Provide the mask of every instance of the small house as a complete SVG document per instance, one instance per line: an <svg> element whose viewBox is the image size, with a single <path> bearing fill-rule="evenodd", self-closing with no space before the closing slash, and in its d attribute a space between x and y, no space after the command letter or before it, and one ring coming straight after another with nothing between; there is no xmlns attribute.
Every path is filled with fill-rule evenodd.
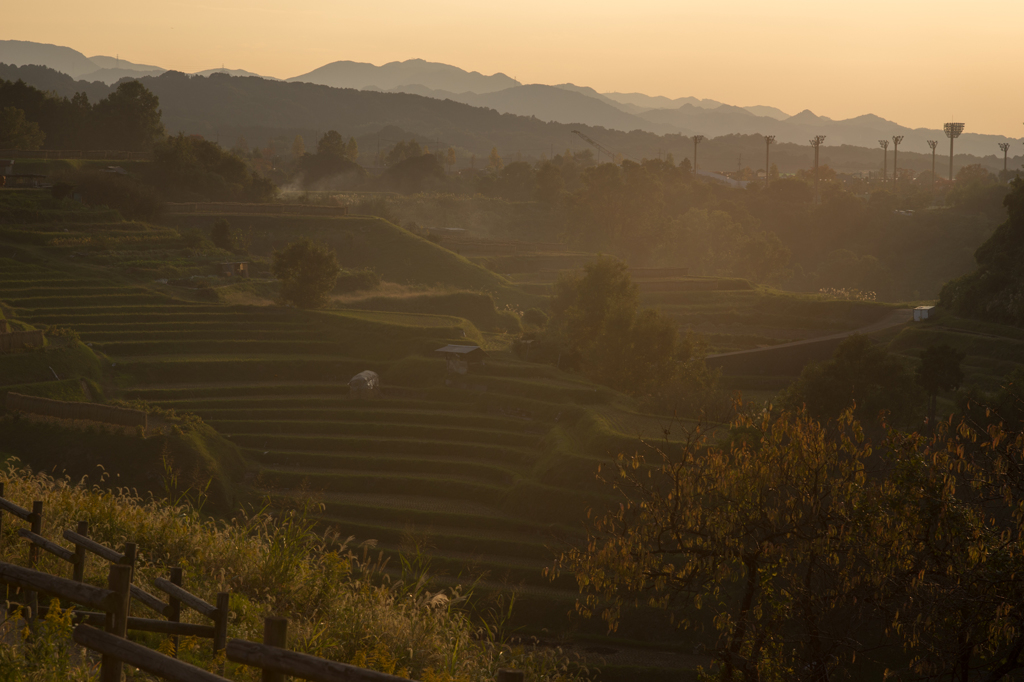
<svg viewBox="0 0 1024 682"><path fill-rule="evenodd" d="M245 278L249 277L248 267L250 263L246 262L231 262L227 263L221 263L222 275L227 277L236 276Z"/></svg>
<svg viewBox="0 0 1024 682"><path fill-rule="evenodd" d="M913 312L913 321L918 322L929 319L935 306L917 306Z"/></svg>
<svg viewBox="0 0 1024 682"><path fill-rule="evenodd" d="M434 351L444 357L446 361L448 373L466 374L472 366L483 366L487 358L487 354L478 346L472 345L457 345L451 344Z"/></svg>
<svg viewBox="0 0 1024 682"><path fill-rule="evenodd" d="M376 398L381 396L381 389L379 377L375 372L367 370L354 375L349 383L349 397L362 399L369 398Z"/></svg>

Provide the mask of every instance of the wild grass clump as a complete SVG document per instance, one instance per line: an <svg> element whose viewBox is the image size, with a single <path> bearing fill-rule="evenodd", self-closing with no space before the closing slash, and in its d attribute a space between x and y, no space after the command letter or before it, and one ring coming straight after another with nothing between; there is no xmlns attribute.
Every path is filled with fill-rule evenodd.
<svg viewBox="0 0 1024 682"><path fill-rule="evenodd" d="M431 592L423 575L393 578L371 541L355 546L352 539L316 531L311 516L320 509L263 509L219 521L205 518L191 505L152 498L144 499L131 490L115 490L27 472L10 465L0 473L7 498L29 508L33 500L44 501L44 536L64 544L60 533L86 519L93 539L119 549L126 540L138 543L139 563L135 583L156 594L151 579L167 575L168 566L182 566L187 589L213 603L217 591L232 591L229 636L261 641L263 616L276 615L290 618L288 648L428 682L495 680L499 667L526 670L528 679L543 681L583 679L587 671L575 667L558 652L510 643L501 633L501 622L476 622L471 615L472 587ZM69 626L59 612L32 640L22 639L14 621L6 623L12 634L0 641L0 680L92 679L94 672L85 656L67 641ZM25 565L29 548L15 533L21 524L8 515L0 539L0 560ZM185 658L212 671L216 665L207 642L186 645ZM87 563L86 582L105 586L107 563L94 557ZM71 566L45 554L39 569L69 578ZM259 671L228 663L226 677L237 680L258 680ZM166 651L168 643L152 635L142 641ZM60 656L38 655L40 647L57 652ZM133 615L151 616L135 603ZM187 619L201 619L190 612Z"/></svg>

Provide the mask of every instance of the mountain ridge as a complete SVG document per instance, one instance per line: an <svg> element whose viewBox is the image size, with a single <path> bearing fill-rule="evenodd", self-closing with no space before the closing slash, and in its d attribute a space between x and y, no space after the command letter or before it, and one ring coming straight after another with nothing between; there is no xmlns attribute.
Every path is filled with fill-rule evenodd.
<svg viewBox="0 0 1024 682"><path fill-rule="evenodd" d="M417 59L377 66L365 62L337 61L303 75L290 78L288 82L330 81L320 85L387 92L403 92L491 109L503 114L525 116L570 125L581 124L625 132L642 131L658 135L776 135L776 142L803 144L816 135L826 135L826 145L849 145L875 149L878 141L896 134L905 135L901 151L924 150L928 139L944 139L942 130L904 127L871 113L836 121L805 109L791 117L770 106L741 107L693 97L671 98L633 93L599 93L593 88L566 83L558 85L523 84L501 73L488 76L449 65ZM112 85L123 78L155 77L164 71L142 70L151 66L98 55L96 63L71 48L24 41L0 41L0 61L17 65L49 61L88 80ZM957 151L983 156L994 155L997 143L1018 141L1004 136L965 132L957 142ZM215 73L264 78L249 71L221 69L198 72L203 76ZM33 74L42 87L54 80L50 74ZM80 85L93 99L102 88Z"/></svg>

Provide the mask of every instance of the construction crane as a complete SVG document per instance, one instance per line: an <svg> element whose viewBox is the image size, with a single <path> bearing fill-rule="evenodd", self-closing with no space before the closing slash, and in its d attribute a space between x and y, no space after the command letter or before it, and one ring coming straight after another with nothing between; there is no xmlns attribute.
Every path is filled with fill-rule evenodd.
<svg viewBox="0 0 1024 682"><path fill-rule="evenodd" d="M609 157L610 161L614 163L616 157L615 153L595 141L578 130L573 130L572 134L576 135L595 148L600 152L604 152Z"/></svg>

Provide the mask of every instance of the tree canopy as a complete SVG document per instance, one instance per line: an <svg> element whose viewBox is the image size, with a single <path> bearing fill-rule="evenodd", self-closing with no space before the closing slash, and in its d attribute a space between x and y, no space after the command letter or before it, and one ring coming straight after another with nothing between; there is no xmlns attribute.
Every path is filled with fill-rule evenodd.
<svg viewBox="0 0 1024 682"><path fill-rule="evenodd" d="M45 134L39 127L37 123L26 120L25 111L12 107L3 107L0 111L0 149L34 150L40 147L45 139Z"/></svg>
<svg viewBox="0 0 1024 682"><path fill-rule="evenodd" d="M889 354L884 346L876 345L866 336L855 334L841 343L830 361L808 365L783 396L784 401L792 410L805 406L811 416L821 419L833 418L855 405L858 418L865 421L876 421L884 410L890 415L890 419L898 423L906 423L913 415L918 402L918 391L912 374L897 358Z"/></svg>
<svg viewBox="0 0 1024 682"><path fill-rule="evenodd" d="M140 82L133 80L122 82L106 97L92 106L84 92L69 98L52 96L20 81L13 82L0 80L0 101L24 113L26 125L36 125L45 137L38 142L48 148L71 149L106 149L132 151L149 151L164 135L159 99Z"/></svg>
<svg viewBox="0 0 1024 682"><path fill-rule="evenodd" d="M341 270L338 264L336 254L328 246L305 239L290 244L282 250L274 252L272 271L281 283L281 295L283 300L302 308L320 308L326 304L328 295L333 289Z"/></svg>
<svg viewBox="0 0 1024 682"><path fill-rule="evenodd" d="M943 288L940 297L940 305L962 316L979 318L1009 324L1024 325L1024 180L1016 179L1011 184L1011 192L1005 196L1003 202L1009 217L975 253L978 268L973 272L950 282Z"/></svg>
<svg viewBox="0 0 1024 682"><path fill-rule="evenodd" d="M804 411L774 413L768 409L734 420L732 428L748 435L722 447L698 429L682 442L620 454L609 472L598 476L617 494L620 503L607 511L593 510L588 542L561 555L554 571L574 573L582 594L577 608L585 615L601 615L613 630L627 607L642 604L670 610L680 628L708 624L714 635L715 678L748 682L825 681L844 671L854 679L886 669L898 678L998 681L1024 668L1024 522L1020 470L1024 435L995 426L983 429L964 421L929 438L892 433L879 444L872 444L850 410L834 422L817 422Z"/></svg>

